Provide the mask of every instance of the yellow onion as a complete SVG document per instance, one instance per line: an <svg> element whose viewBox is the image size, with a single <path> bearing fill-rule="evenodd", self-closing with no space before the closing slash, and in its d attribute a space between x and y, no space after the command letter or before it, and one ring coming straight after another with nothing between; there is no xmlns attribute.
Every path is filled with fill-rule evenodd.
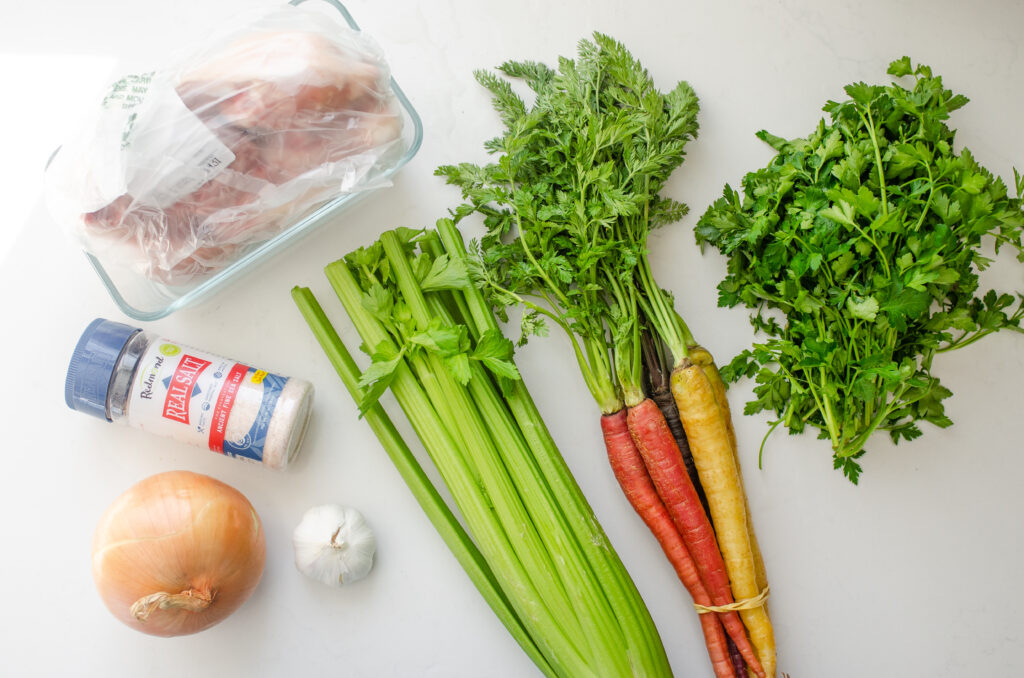
<svg viewBox="0 0 1024 678"><path fill-rule="evenodd" d="M209 476L183 471L173 471L148 477L126 491L105 511L94 536L92 560L93 576L102 600L115 616L130 627L151 635L176 636L199 632L221 621L242 605L259 583L265 563L265 541L260 519L247 499L237 490Z"/></svg>

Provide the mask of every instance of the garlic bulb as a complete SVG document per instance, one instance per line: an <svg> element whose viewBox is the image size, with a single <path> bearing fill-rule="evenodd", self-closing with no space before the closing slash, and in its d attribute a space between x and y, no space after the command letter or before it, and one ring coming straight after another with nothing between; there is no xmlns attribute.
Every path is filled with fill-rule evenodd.
<svg viewBox="0 0 1024 678"><path fill-rule="evenodd" d="M306 576L332 586L340 586L364 578L372 568L376 544L375 536L361 513L354 509L334 504L315 507L308 510L292 534L297 568Z"/></svg>

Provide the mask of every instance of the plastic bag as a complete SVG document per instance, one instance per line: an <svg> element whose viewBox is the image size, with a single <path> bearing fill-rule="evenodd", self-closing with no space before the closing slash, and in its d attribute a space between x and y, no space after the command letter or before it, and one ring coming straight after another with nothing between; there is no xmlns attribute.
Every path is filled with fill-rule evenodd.
<svg viewBox="0 0 1024 678"><path fill-rule="evenodd" d="M331 17L299 7L285 6L223 35L184 58L155 72L124 77L111 87L87 133L61 147L48 169L48 201L57 219L68 226L88 250L104 261L133 268L151 280L173 286L188 285L223 268L330 198L383 185L379 175L403 153L402 119L390 85L390 71L375 43Z"/></svg>

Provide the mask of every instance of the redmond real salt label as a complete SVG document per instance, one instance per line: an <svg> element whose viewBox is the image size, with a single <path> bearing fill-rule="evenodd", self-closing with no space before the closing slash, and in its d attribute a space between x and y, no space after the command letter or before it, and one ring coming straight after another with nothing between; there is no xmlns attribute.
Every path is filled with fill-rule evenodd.
<svg viewBox="0 0 1024 678"><path fill-rule="evenodd" d="M270 422L287 379L222 357L170 342L153 342L140 361L127 410L129 423L138 428L237 457L261 462Z"/></svg>
<svg viewBox="0 0 1024 678"><path fill-rule="evenodd" d="M191 347L129 325L98 318L85 329L72 355L65 381L65 401L71 409L111 422L118 422L231 457L248 460L276 470L284 469L300 447L310 415L314 387L304 380L282 376Z"/></svg>

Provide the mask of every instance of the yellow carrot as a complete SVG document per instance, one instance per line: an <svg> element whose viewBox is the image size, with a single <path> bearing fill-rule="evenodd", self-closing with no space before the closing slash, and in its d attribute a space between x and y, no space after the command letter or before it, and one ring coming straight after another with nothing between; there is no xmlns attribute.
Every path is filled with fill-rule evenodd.
<svg viewBox="0 0 1024 678"><path fill-rule="evenodd" d="M732 449L734 454L740 488L746 499L742 470L739 458L737 442L724 382L711 354L703 346L694 346L688 348L691 361L701 367L711 384L716 400L726 424ZM750 513L749 503L745 502L747 526L754 562L758 589L763 590L767 585L767 579L765 566Z"/></svg>
<svg viewBox="0 0 1024 678"><path fill-rule="evenodd" d="M747 510L734 451L729 436L728 426L716 399L714 388L701 366L685 359L671 374L671 387L706 496L735 599L741 601L754 599L762 592L758 585L755 562L747 525ZM768 677L775 675L775 644L773 631L765 605L739 611Z"/></svg>

